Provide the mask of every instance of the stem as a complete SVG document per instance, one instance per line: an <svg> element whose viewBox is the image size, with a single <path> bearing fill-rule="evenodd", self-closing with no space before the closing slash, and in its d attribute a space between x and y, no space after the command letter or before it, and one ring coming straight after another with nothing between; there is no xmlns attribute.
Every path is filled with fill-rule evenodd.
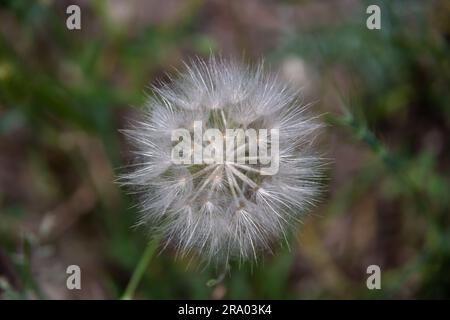
<svg viewBox="0 0 450 320"><path fill-rule="evenodd" d="M127 286L120 300L128 300L132 299L141 279L145 272L149 263L155 252L160 242L160 236L154 236L149 242L135 269Z"/></svg>

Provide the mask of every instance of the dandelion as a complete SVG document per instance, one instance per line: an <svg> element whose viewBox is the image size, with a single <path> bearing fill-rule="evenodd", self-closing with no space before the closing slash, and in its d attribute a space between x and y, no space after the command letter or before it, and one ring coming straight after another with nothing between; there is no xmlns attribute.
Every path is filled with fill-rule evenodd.
<svg viewBox="0 0 450 320"><path fill-rule="evenodd" d="M120 178L120 182L139 193L140 223L150 226L152 233L160 234L164 245L174 247L181 256L194 251L208 261L227 262L232 259L257 261L260 252L270 251L277 242L287 239L287 234L315 202L320 191L321 159L315 152L313 143L321 126L316 117L312 117L296 91L292 90L279 79L265 70L262 64L253 67L234 61L211 57L207 60L198 59L185 66L185 71L179 73L168 83L160 83L152 88L154 93L149 99L141 119L135 122L124 132L134 145L136 160L129 171ZM179 163L173 161L173 150L178 141L173 141L173 131L182 128L195 137L195 123L200 123L203 131L213 128L224 134L224 141L219 142L234 160ZM257 146L252 149L250 136L244 136L240 143L228 144L230 136L224 133L231 129L253 129L257 132L269 132L266 136L256 135ZM272 174L264 174L264 164L268 153L271 161L277 161L277 171ZM197 139L192 148L207 146L210 141ZM273 132L278 132L278 145L276 149Z"/></svg>

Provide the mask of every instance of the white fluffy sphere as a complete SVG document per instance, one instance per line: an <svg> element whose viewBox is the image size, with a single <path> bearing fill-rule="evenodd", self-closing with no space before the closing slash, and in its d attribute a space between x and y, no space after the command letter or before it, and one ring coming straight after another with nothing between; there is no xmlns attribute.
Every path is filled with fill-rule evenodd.
<svg viewBox="0 0 450 320"><path fill-rule="evenodd" d="M154 94L149 100L142 116L131 128L123 131L134 144L137 162L121 178L121 183L130 186L140 194L141 223L149 224L153 232L161 234L165 243L174 247L183 255L193 250L208 260L227 261L233 258L256 260L259 252L270 249L274 243L286 238L286 232L294 226L314 203L320 190L322 160L314 150L313 143L321 126L315 118L308 114L297 93L290 89L276 77L266 72L262 65L251 67L237 62L211 57L207 61L199 59L187 65L185 70L169 83L153 88ZM217 128L223 132L227 129L275 129L279 132L279 145L278 150L278 167L276 173L269 175L261 174L262 163L241 163L226 161L219 163L176 164L171 157L174 143L171 138L173 130L184 127L192 133L194 121L201 121L203 131L209 128ZM244 155L248 156L248 150L246 146Z"/></svg>

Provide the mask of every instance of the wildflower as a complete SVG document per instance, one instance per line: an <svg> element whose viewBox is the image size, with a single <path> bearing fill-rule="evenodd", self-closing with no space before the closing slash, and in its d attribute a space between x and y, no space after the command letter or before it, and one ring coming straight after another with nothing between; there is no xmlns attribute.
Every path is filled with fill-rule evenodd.
<svg viewBox="0 0 450 320"><path fill-rule="evenodd" d="M174 246L182 256L194 250L208 260L227 261L234 258L256 260L260 251L270 250L273 244L286 237L288 231L314 203L320 190L321 160L314 151L313 142L321 126L315 118L307 114L307 106L302 106L298 93L291 90L276 77L266 72L261 64L254 68L237 62L211 57L207 61L199 59L186 66L186 70L178 74L177 78L153 87L154 94L149 100L141 119L124 132L134 144L137 160L130 171L121 177L122 184L135 188L140 195L139 205L141 214L139 222L150 225L153 231L161 234L166 245ZM225 158L221 161L187 162L174 161L173 156L179 141L173 139L173 133L180 128L194 137L192 152L197 146L204 149L214 142L206 134L209 128L223 133L223 138L218 144L233 155L233 159ZM240 143L228 144L230 136L224 132L231 129L262 131L267 135L256 135L256 147L251 145L250 135L240 136ZM264 174L266 161L277 161L276 171ZM199 129L205 136L195 138ZM261 155L270 153L271 157L267 159Z"/></svg>

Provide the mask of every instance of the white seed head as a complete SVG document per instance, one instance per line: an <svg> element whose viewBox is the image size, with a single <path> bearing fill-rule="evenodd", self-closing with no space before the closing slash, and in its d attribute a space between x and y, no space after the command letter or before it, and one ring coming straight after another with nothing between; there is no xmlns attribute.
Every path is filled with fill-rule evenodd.
<svg viewBox="0 0 450 320"><path fill-rule="evenodd" d="M139 204L141 215L139 222L148 224L153 232L161 233L166 244L176 248L181 255L194 251L207 260L223 262L234 258L256 260L259 252L270 250L273 244L286 237L286 232L294 226L315 202L320 189L322 160L315 153L313 143L321 126L314 117L309 116L297 93L290 89L275 76L265 71L262 64L255 67L247 66L237 62L211 57L207 61L198 59L185 66L185 70L169 83L163 83L153 89L154 94L149 100L141 119L135 122L130 129L123 130L135 146L136 162L127 173L120 177L120 182L136 190L140 196ZM212 163L175 164L171 157L174 144L170 134L177 128L185 128L193 133L194 121L202 121L202 129L215 128L224 132L228 129L278 130L279 147L276 151L261 135L258 140L258 151L277 152L278 170L273 175L263 174L262 156L258 152L251 163L227 161ZM249 146L245 145L243 154L249 160ZM238 154L236 143L231 154Z"/></svg>

